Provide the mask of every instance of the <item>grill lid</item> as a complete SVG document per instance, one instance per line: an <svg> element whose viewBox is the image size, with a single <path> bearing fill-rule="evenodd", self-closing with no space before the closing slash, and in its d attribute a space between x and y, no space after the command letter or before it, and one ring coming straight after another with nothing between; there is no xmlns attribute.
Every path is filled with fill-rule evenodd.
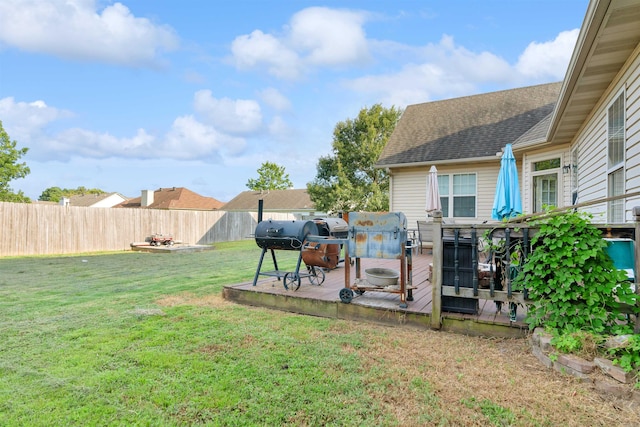
<svg viewBox="0 0 640 427"><path fill-rule="evenodd" d="M260 222L256 227L255 234L256 245L264 249L296 250L300 250L307 235L318 235L318 226L312 221L280 221L268 220Z"/></svg>

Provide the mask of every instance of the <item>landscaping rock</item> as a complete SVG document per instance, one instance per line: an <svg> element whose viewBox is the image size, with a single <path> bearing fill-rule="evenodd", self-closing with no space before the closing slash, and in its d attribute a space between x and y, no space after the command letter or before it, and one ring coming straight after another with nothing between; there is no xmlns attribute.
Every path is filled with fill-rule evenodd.
<svg viewBox="0 0 640 427"><path fill-rule="evenodd" d="M619 382L625 384L629 384L635 380L635 373L631 372L627 373L624 370L617 366L613 365L613 362L607 359L599 358L595 358L594 361L597 366L601 368L603 372Z"/></svg>
<svg viewBox="0 0 640 427"><path fill-rule="evenodd" d="M630 338L634 335L618 335L612 336L607 338L604 343L604 346L609 349L615 349L624 348L628 346Z"/></svg>
<svg viewBox="0 0 640 427"><path fill-rule="evenodd" d="M557 362L574 370L581 373L587 374L593 372L596 366L594 362L591 362L576 356L569 354L560 354L558 357Z"/></svg>
<svg viewBox="0 0 640 427"><path fill-rule="evenodd" d="M552 368L553 367L553 363L551 360L538 346L534 346L532 349L533 354L542 364L548 368Z"/></svg>

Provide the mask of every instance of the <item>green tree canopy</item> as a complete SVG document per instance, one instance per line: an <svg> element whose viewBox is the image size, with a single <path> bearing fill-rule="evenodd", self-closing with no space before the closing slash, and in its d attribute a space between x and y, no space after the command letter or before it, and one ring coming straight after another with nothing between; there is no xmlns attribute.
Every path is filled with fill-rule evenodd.
<svg viewBox="0 0 640 427"><path fill-rule="evenodd" d="M11 141L9 136L4 129L0 120L0 201L19 202L30 202L30 199L24 195L22 191L15 192L9 187L9 182L15 179L23 178L28 175L30 171L25 162L19 162L20 158L27 153L28 148L17 149L17 141Z"/></svg>
<svg viewBox="0 0 640 427"><path fill-rule="evenodd" d="M47 201L58 202L64 197L70 197L74 195L94 194L98 195L106 193L105 191L96 188L92 189L88 189L83 186L80 186L75 189L62 189L59 187L50 187L44 190L39 197L38 200L43 201Z"/></svg>
<svg viewBox="0 0 640 427"><path fill-rule="evenodd" d="M385 211L389 209L389 178L386 170L374 166L403 112L395 107L385 108L377 104L369 108L361 109L356 119L348 119L337 124L334 129L331 155L320 157L317 167L317 174L314 180L307 184L307 190L317 210L328 212L371 211Z"/></svg>
<svg viewBox="0 0 640 427"><path fill-rule="evenodd" d="M258 191L263 190L282 190L292 188L293 186L288 174L285 173L285 168L278 165L272 162L265 161L257 171L259 175L257 179L249 179L246 185L250 190Z"/></svg>

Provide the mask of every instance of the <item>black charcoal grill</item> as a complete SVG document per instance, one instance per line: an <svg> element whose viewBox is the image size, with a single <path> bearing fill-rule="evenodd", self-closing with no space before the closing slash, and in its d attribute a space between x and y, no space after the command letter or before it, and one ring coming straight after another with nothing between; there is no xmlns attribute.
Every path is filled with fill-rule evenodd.
<svg viewBox="0 0 640 427"><path fill-rule="evenodd" d="M256 286L259 275L277 277L279 281L282 277L285 289L297 290L300 285L300 281L301 277L308 277L311 283L318 285L324 281L324 273L313 266L307 266L307 273L301 275L299 271L302 260L302 250L306 237L312 235L318 235L319 232L318 227L314 221L284 221L267 220L258 223L255 230L255 237L256 243L262 250L261 256L258 265L254 279L253 285ZM277 263L275 250L280 250L299 251L299 255L295 271L291 272L279 271ZM264 257L267 250L271 251L273 263L275 270L271 271L263 272L261 270Z"/></svg>
<svg viewBox="0 0 640 427"><path fill-rule="evenodd" d="M267 220L259 223L255 230L255 239L258 246L264 249L291 250L300 250L303 242L308 235L318 235L318 226L312 221L281 221Z"/></svg>

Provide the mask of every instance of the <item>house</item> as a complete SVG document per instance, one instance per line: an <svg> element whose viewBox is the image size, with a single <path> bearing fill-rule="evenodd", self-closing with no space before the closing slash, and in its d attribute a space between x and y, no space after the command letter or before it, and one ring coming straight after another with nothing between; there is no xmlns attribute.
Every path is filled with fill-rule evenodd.
<svg viewBox="0 0 640 427"><path fill-rule="evenodd" d="M110 193L94 194L88 194L74 195L68 198L63 198L60 202L61 205L69 206L88 207L106 207L108 208L113 207L127 200L122 194L114 192Z"/></svg>
<svg viewBox="0 0 640 427"><path fill-rule="evenodd" d="M289 189L283 190L246 191L242 192L225 204L224 211L239 211L258 212L259 200L263 200L263 214L265 220L270 212L287 213L292 213L296 218L300 219L307 216L313 216L317 214L313 203L306 189Z"/></svg>
<svg viewBox="0 0 640 427"><path fill-rule="evenodd" d="M133 198L121 203L115 207L128 208L144 208L155 209L178 210L218 210L225 204L214 198L202 196L184 187L173 187L171 188L161 188L157 190L142 190L141 197Z"/></svg>
<svg viewBox="0 0 640 427"><path fill-rule="evenodd" d="M640 203L640 197L634 194L640 191L640 0L592 0L589 4L564 82L408 106L376 165L387 169L391 173L390 210L405 212L410 223L426 218L424 209L427 177L431 165L437 166L444 217L471 223L490 219L502 147L511 142L518 164L524 213L541 211L543 203L565 208L576 203L591 204L582 208L596 215L594 221L617 223L632 221L632 208ZM608 201L604 199L626 194L630 197Z"/></svg>
<svg viewBox="0 0 640 427"><path fill-rule="evenodd" d="M415 225L417 220L425 220L426 191L428 172L432 165L437 166L441 200L444 218L459 218L472 223L490 218L502 149L507 143L512 143L552 113L560 92L562 83L553 83L407 106L404 112L377 162L377 167L386 167L390 174L390 210L404 212L410 224Z"/></svg>

